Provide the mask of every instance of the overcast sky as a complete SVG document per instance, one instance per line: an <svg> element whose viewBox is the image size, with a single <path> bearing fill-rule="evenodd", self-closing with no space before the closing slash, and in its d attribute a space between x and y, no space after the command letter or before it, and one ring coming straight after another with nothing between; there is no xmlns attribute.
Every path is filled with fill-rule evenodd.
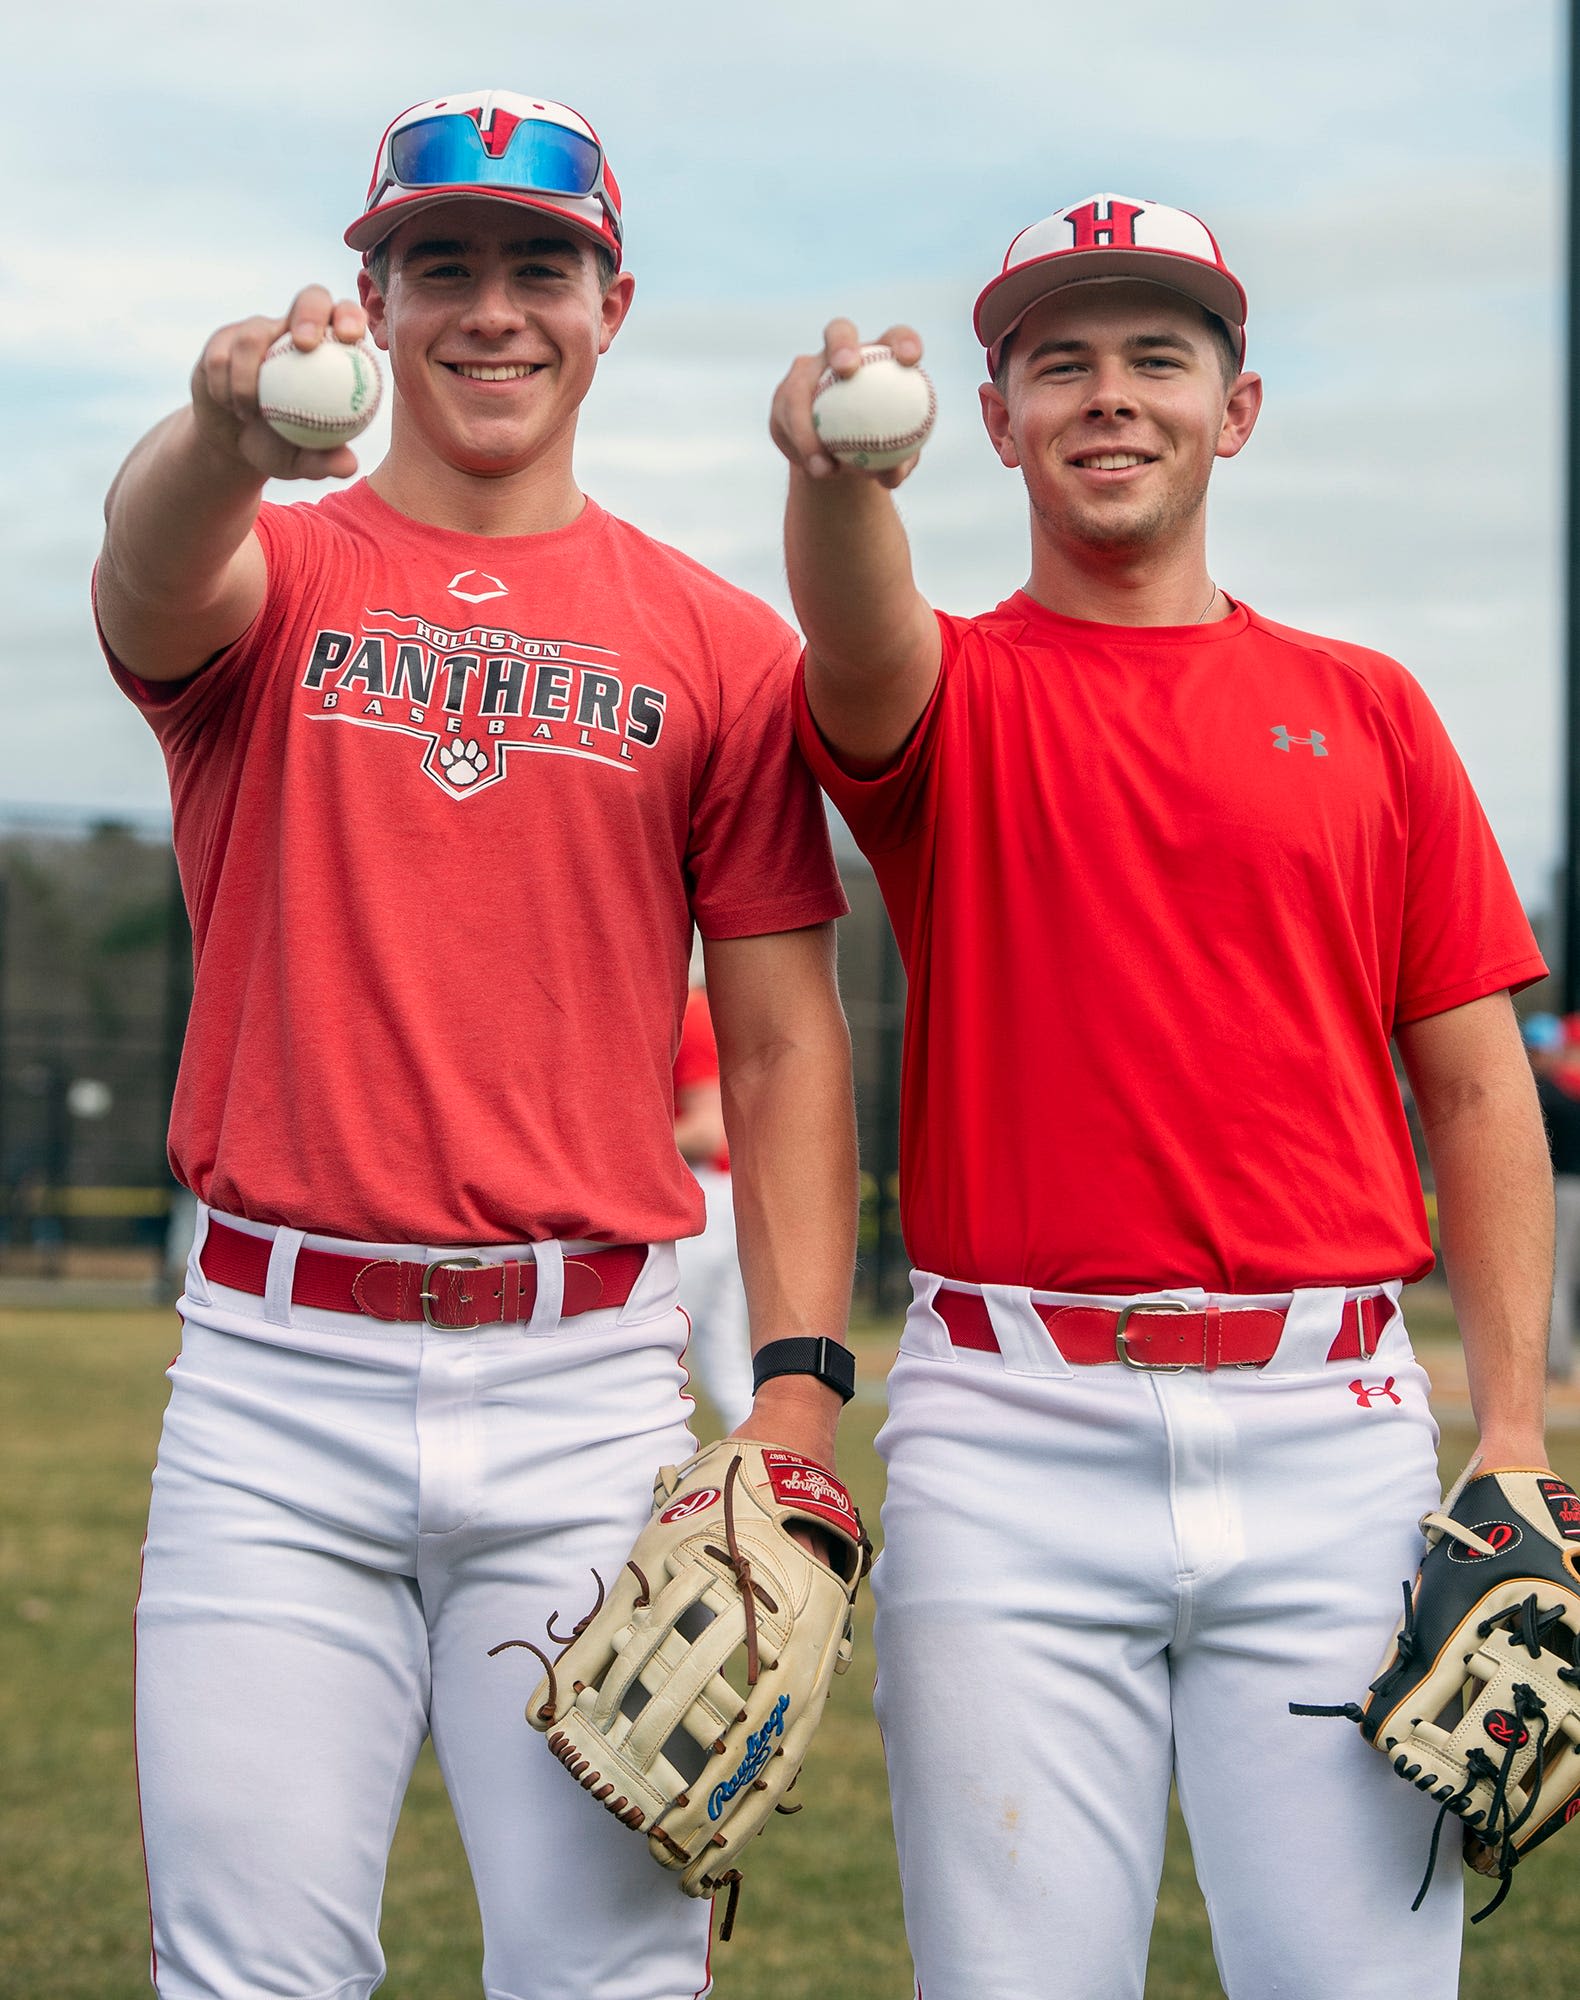
<svg viewBox="0 0 1580 2000"><path fill-rule="evenodd" d="M872 330L904 317L923 331L940 399L938 430L903 500L924 589L953 611L985 609L1025 579L1024 497L980 433L970 305L1018 227L1098 189L1164 199L1204 215L1251 295L1250 360L1267 378L1267 406L1251 447L1217 474L1211 566L1224 586L1276 619L1372 645L1404 660L1436 701L1473 774L1527 899L1544 902L1557 843L1561 48L1556 0L1316 0L1304 7L1112 0L1099 9L1039 0L770 5L704 0L615 0L542 9L514 0L236 6L217 0L77 0L8 29L12 89L0 142L10 214L0 245L0 579L8 612L0 654L6 748L0 804L159 811L164 773L151 737L103 674L85 608L103 489L136 435L178 402L206 334L317 279L349 292L356 266L339 233L360 207L378 135L391 115L420 98L493 84L563 99L598 126L622 186L638 303L598 379L582 423L581 483L603 503L787 609L777 535L783 476L764 427L772 384L836 309Z"/></svg>

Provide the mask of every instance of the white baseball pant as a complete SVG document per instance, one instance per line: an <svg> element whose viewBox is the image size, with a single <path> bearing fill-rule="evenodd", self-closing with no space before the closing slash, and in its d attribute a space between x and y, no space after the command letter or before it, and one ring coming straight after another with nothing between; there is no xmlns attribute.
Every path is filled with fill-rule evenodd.
<svg viewBox="0 0 1580 2000"><path fill-rule="evenodd" d="M883 1552L875 1569L877 1704L888 1764L909 1936L922 2000L1141 2000L1173 1778L1177 1784L1226 1994L1243 2000L1398 2000L1403 1965L1411 2000L1447 2000L1456 1992L1463 1872L1447 1855L1420 1913L1411 1914L1437 1809L1397 1777L1350 1723L1290 1716L1288 1702L1358 1699L1376 1671L1422 1549L1416 1521L1440 1498L1427 1385L1397 1312L1368 1362L1326 1360L1346 1295L1342 1288L1216 1302L1291 1307L1277 1355L1265 1367L1168 1374L1066 1364L1029 1302L1121 1305L1124 1301L983 1287L1002 1353L957 1350L932 1305L941 1280L918 1272L878 1448L889 1464ZM1207 1295L1187 1290L1148 1295L1204 1305Z"/></svg>
<svg viewBox="0 0 1580 2000"><path fill-rule="evenodd" d="M708 1990L709 1904L685 1898L645 1847L576 1788L523 1716L540 1668L528 1652L487 1653L504 1639L543 1639L552 1613L563 1631L592 1604L594 1568L611 1580L649 1513L654 1471L694 1450L679 1358L686 1334L670 1247L655 1245L628 1304L560 1320L553 1273L566 1245L535 1245L543 1289L533 1320L459 1333L292 1305L290 1272L302 1235L226 1218L234 1228L273 1238L267 1298L212 1285L198 1263L208 1218L201 1208L182 1312L186 1323L156 1469L137 1620L137 1750L158 1993L173 2000L364 2000L384 1976L377 1929L388 1850L417 1751L431 1734L469 1859L482 1916L488 2000L690 2000ZM429 1261L447 1250L305 1238L313 1247ZM522 1245L475 1250L486 1261L535 1254Z"/></svg>

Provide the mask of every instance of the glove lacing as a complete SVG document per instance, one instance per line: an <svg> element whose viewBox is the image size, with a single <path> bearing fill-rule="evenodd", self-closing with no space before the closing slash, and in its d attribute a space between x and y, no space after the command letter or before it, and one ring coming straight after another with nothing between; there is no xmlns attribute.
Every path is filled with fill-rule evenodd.
<svg viewBox="0 0 1580 2000"><path fill-rule="evenodd" d="M533 1653L545 1669L549 1685L548 1699L539 1709L540 1718L549 1724L556 1720L559 1710L559 1695L554 1663L540 1647L528 1640L513 1640L501 1643L489 1649L487 1656L491 1658L506 1650L520 1648ZM555 1628L560 1614L557 1609L551 1613L547 1625L547 1635L562 1648L568 1645L584 1631L605 1601L605 1587L598 1571L594 1568L591 1572L595 1583L597 1595L594 1605L576 1624L568 1637L557 1632ZM638 1570L638 1576L646 1590L645 1581Z"/></svg>
<svg viewBox="0 0 1580 2000"><path fill-rule="evenodd" d="M1463 1789L1442 1795L1425 1874L1411 1910L1418 1910L1426 1896L1435 1869L1444 1818L1451 1812L1464 1818L1466 1824L1495 1857L1499 1882L1497 1893L1471 1918L1473 1924L1492 1914L1508 1895L1518 1857L1513 1839L1532 1814L1540 1796L1546 1743L1551 1727L1544 1699L1527 1683L1514 1683L1510 1690L1515 1715L1522 1724L1536 1724L1535 1747L1528 1774L1529 1792L1523 1809L1511 1815L1507 1795L1515 1760L1525 1743L1517 1738L1507 1745L1499 1761L1475 1745L1466 1753L1467 1782ZM1545 1638L1564 1621L1562 1607L1541 1608L1534 1592L1517 1607L1479 1623L1476 1636L1484 1639L1505 1625L1518 1645L1523 1644L1534 1659L1542 1658ZM1572 1643L1572 1665L1556 1670L1559 1679L1580 1686L1580 1633ZM1468 1812L1477 1782L1490 1782L1493 1791L1484 1814Z"/></svg>
<svg viewBox="0 0 1580 2000"><path fill-rule="evenodd" d="M1403 1621L1394 1642L1399 1664L1410 1664L1419 1648L1419 1640L1416 1628L1416 1608L1411 1583L1402 1584L1404 1607ZM1352 1700L1337 1704L1288 1703L1289 1712L1294 1715L1313 1717L1339 1717L1358 1723L1363 1722L1365 1710L1361 1704ZM1371 1684L1371 1691L1375 1691L1384 1674ZM1391 1664L1387 1672L1394 1671Z"/></svg>

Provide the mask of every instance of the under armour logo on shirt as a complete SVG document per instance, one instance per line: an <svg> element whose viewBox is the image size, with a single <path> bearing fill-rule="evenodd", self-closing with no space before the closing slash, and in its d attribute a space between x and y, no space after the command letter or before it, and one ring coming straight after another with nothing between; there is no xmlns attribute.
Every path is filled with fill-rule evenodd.
<svg viewBox="0 0 1580 2000"><path fill-rule="evenodd" d="M1308 736L1294 736L1285 725L1271 726L1275 749L1287 753L1291 752L1293 746L1298 745L1309 747L1314 757L1326 757L1328 753L1324 733L1313 729Z"/></svg>
<svg viewBox="0 0 1580 2000"><path fill-rule="evenodd" d="M1348 1385L1356 1397L1358 1406L1370 1409L1373 1405L1373 1399L1386 1397L1393 1405L1402 1405L1402 1399L1394 1388L1396 1378L1390 1376L1380 1385L1366 1385L1358 1378Z"/></svg>

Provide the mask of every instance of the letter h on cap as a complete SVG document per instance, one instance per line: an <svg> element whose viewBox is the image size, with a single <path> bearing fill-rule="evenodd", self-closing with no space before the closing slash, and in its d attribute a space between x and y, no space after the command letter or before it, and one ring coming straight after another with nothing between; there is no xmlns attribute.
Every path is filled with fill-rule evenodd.
<svg viewBox="0 0 1580 2000"><path fill-rule="evenodd" d="M1111 201L1106 212L1100 210L1097 201L1092 201L1082 207L1068 211L1066 218L1074 234L1073 249L1088 249L1103 247L1135 248L1134 223L1143 212L1142 207L1120 201Z"/></svg>

